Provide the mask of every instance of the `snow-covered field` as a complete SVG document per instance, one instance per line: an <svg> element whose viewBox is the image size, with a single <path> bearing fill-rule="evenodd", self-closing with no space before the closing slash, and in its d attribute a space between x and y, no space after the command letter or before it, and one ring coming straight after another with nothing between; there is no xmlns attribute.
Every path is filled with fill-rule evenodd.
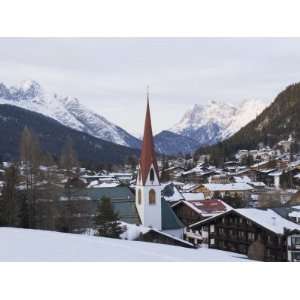
<svg viewBox="0 0 300 300"><path fill-rule="evenodd" d="M249 261L245 256L234 253L204 248L198 249L189 249L181 247L142 242L112 239L83 235L58 233L49 231L9 228L2 227L0 230L0 239L1 243L0 252L0 261L84 261L182 261L237 261L242 262Z"/></svg>

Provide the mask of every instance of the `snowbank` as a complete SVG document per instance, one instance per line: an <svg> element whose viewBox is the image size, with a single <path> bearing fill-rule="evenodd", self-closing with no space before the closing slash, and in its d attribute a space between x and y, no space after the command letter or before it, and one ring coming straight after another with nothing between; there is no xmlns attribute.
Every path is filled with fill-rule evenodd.
<svg viewBox="0 0 300 300"><path fill-rule="evenodd" d="M234 253L204 248L200 249L189 249L181 247L142 242L130 241L113 239L83 235L61 233L48 231L11 228L6 228L2 227L0 230L0 240L2 241L0 249L0 261L98 261L196 261L248 261L245 256Z"/></svg>

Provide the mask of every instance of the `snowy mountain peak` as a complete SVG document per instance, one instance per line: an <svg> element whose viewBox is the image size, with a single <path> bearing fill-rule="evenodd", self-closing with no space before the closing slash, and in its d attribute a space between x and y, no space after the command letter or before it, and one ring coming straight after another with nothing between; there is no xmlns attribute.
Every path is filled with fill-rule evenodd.
<svg viewBox="0 0 300 300"><path fill-rule="evenodd" d="M170 129L172 132L196 139L201 145L206 145L213 144L230 136L236 132L242 127L255 118L266 107L266 103L258 100L244 100L237 106L224 102L213 100L204 105L196 104L184 114L181 120Z"/></svg>
<svg viewBox="0 0 300 300"><path fill-rule="evenodd" d="M39 83L33 80L25 80L21 82L19 86L19 89L26 93L26 92L33 91L37 93L41 91L41 87Z"/></svg>
<svg viewBox="0 0 300 300"><path fill-rule="evenodd" d="M64 125L89 134L98 138L121 145L137 148L139 147L139 141L124 130L120 128L103 117L93 112L81 104L77 98L68 96L61 96L55 93L49 92L43 89L39 83L33 80L25 80L18 85L8 88L2 83L0 83L0 104L7 104L16 106L39 113L56 120Z"/></svg>

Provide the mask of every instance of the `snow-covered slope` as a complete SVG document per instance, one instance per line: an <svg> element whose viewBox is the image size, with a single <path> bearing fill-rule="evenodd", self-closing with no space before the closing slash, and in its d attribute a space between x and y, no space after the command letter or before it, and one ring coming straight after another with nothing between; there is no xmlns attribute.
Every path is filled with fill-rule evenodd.
<svg viewBox="0 0 300 300"><path fill-rule="evenodd" d="M195 105L185 113L181 121L171 128L170 131L190 137L198 141L202 145L209 145L225 139L232 135L256 117L266 107L266 103L258 100L246 100L236 106L222 102L212 101L205 105Z"/></svg>
<svg viewBox="0 0 300 300"><path fill-rule="evenodd" d="M75 261L79 262L86 261L249 261L245 256L234 253L211 249L204 248L198 249L190 249L177 246L173 246L143 242L131 241L81 235L60 233L56 232L37 230L10 228L1 227L0 230L0 240L4 241L0 248L0 261Z"/></svg>
<svg viewBox="0 0 300 300"><path fill-rule="evenodd" d="M8 88L4 84L0 83L0 104L8 104L17 106L29 110L40 113L56 120L64 125L80 131L84 132L101 139L118 144L135 148L139 148L140 141L121 128L110 122L103 117L93 112L82 105L77 98L68 97L64 97L48 92L40 86L40 84L32 80L22 81L20 85Z"/></svg>

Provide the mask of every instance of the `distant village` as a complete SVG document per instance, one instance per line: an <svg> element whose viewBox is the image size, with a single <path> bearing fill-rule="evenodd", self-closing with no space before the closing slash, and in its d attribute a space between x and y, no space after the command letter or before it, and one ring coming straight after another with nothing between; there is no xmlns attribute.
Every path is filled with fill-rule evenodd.
<svg viewBox="0 0 300 300"><path fill-rule="evenodd" d="M123 239L169 244L182 247L194 248L205 247L244 254L250 259L264 261L300 261L300 155L291 151L294 141L292 135L271 148L263 145L251 150L241 149L235 154L235 159L224 163L222 169L210 164L210 158L207 154L197 157L187 156L169 157L156 154L154 149L150 111L148 102L145 123L143 145L140 160L131 159L125 165L108 169L92 170L78 166L74 161L74 154L69 146L65 153L64 162L60 165L44 159L42 163L35 162L30 153L30 142L23 141L23 158L17 165L11 162L1 162L0 175L1 198L0 213L1 225L50 230L83 234L94 234L97 229L94 224L101 199L106 198L110 199L113 209L118 214L118 221L122 229L119 237Z"/></svg>

